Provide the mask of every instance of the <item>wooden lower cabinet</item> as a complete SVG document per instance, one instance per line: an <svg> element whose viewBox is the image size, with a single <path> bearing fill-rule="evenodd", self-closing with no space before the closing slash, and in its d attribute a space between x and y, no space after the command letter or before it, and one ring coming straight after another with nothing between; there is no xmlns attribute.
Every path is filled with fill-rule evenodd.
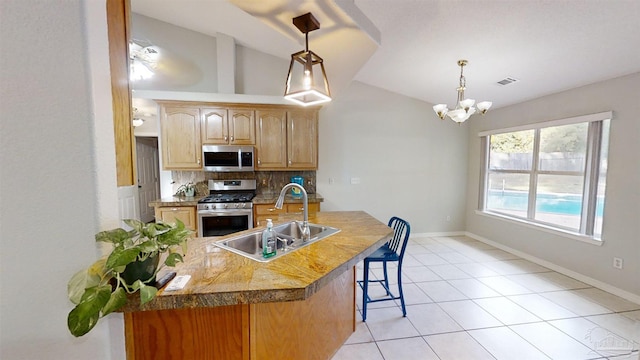
<svg viewBox="0 0 640 360"><path fill-rule="evenodd" d="M289 203L284 205L282 209L275 209L274 204L254 204L254 227L258 227L266 224L266 219L270 218L276 220L279 214L288 214L303 213L303 203ZM320 211L320 202L308 203L308 212L310 216Z"/></svg>
<svg viewBox="0 0 640 360"><path fill-rule="evenodd" d="M303 301L233 305L209 308L149 311L125 313L125 335L127 359L228 359L259 360L296 359L329 360L355 330L355 268L351 268L323 287L308 299Z"/></svg>
<svg viewBox="0 0 640 360"><path fill-rule="evenodd" d="M161 206L155 208L155 217L156 221L162 221L168 223L175 223L175 219L181 220L185 225L185 227L197 232L197 227L196 206Z"/></svg>

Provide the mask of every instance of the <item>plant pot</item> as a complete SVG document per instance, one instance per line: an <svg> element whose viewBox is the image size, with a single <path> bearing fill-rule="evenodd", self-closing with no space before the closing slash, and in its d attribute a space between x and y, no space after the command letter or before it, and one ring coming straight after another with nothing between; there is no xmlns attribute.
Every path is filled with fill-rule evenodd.
<svg viewBox="0 0 640 360"><path fill-rule="evenodd" d="M131 263L126 266L124 271L119 275L123 278L130 287L136 280L140 280L145 283L152 286L155 282L155 273L159 263L159 256L152 256L154 257L149 257L143 261L136 260L136 261Z"/></svg>

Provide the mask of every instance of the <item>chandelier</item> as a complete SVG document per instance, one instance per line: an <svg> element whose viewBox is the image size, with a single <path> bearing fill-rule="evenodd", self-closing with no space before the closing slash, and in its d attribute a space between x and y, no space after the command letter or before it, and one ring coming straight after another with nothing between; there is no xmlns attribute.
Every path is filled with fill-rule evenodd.
<svg viewBox="0 0 640 360"><path fill-rule="evenodd" d="M305 50L292 54L289 70L286 82L286 86L284 98L292 101L300 105L307 106L331 101L331 97L327 78L323 63L323 59L313 52L309 50L308 43L308 33L312 31L320 28L320 24L310 12L292 19L293 23L301 32L305 34Z"/></svg>
<svg viewBox="0 0 640 360"><path fill-rule="evenodd" d="M443 120L447 115L454 121L460 124L465 121L476 112L476 107L479 112L484 115L492 105L492 102L488 101L483 101L476 104L474 99L468 99L464 97L464 92L466 88L466 80L463 74L463 68L467 65L468 61L466 60L458 60L457 64L460 66L460 75L459 86L457 89L458 95L455 109L449 110L446 104L440 104L433 106L433 108L437 115Z"/></svg>

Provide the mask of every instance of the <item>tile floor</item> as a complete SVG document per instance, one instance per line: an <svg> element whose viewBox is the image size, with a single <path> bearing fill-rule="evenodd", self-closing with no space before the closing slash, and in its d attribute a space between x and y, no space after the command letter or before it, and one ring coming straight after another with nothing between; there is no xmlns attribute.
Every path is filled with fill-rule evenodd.
<svg viewBox="0 0 640 360"><path fill-rule="evenodd" d="M410 238L403 265L403 284L407 315L404 319L398 303L391 301L369 304L367 322L362 322L360 314L362 292L358 286L358 310L356 331L338 351L332 360L379 359L389 360L432 359L436 360L463 359L600 359L631 360L639 359L640 339L640 305L628 301L551 270L467 237ZM384 294L380 286L370 285L370 294L374 297ZM373 276L382 278L382 268L372 268ZM357 277L362 278L362 264ZM397 279L390 282L397 287Z"/></svg>

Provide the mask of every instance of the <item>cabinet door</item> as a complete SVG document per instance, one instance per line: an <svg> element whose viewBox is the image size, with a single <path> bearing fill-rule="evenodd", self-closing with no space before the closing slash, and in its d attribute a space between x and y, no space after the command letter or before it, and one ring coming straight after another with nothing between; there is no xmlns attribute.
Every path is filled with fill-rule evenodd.
<svg viewBox="0 0 640 360"><path fill-rule="evenodd" d="M318 139L317 128L318 124L317 115L317 111L313 110L311 111L290 111L287 115L287 146L288 167L294 169L317 169L317 161Z"/></svg>
<svg viewBox="0 0 640 360"><path fill-rule="evenodd" d="M256 113L257 117L256 168L262 170L271 170L286 169L287 165L286 120L286 112L278 110L258 110Z"/></svg>
<svg viewBox="0 0 640 360"><path fill-rule="evenodd" d="M169 106L161 108L161 124L162 136L161 140L163 155L163 169L168 170L198 170L202 168L201 157L202 150L200 132L200 112L198 108L176 107L170 107Z"/></svg>
<svg viewBox="0 0 640 360"><path fill-rule="evenodd" d="M179 206L177 207L156 207L155 214L156 220L159 220L163 222L170 223L174 224L177 218L184 223L186 228L197 231L196 208L192 206Z"/></svg>
<svg viewBox="0 0 640 360"><path fill-rule="evenodd" d="M230 136L229 143L236 145L253 145L256 143L254 110L250 109L229 109L229 134Z"/></svg>
<svg viewBox="0 0 640 360"><path fill-rule="evenodd" d="M202 144L229 144L229 133L228 124L227 109L223 108L201 108L202 116Z"/></svg>
<svg viewBox="0 0 640 360"><path fill-rule="evenodd" d="M286 205L287 209L287 213L303 213L304 209L302 203L290 203ZM309 215L316 213L320 211L320 203L308 203L308 211Z"/></svg>

